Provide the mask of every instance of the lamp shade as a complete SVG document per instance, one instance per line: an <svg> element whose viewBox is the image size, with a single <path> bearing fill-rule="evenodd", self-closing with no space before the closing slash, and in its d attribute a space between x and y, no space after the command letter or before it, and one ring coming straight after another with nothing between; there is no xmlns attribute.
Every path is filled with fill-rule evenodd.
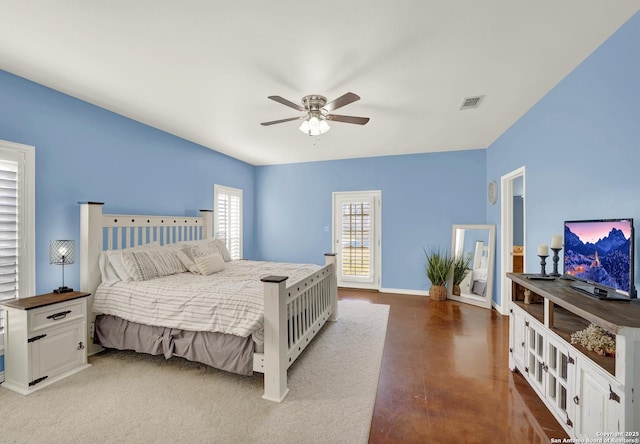
<svg viewBox="0 0 640 444"><path fill-rule="evenodd" d="M64 265L73 264L75 261L75 240L53 240L50 244L50 264Z"/></svg>

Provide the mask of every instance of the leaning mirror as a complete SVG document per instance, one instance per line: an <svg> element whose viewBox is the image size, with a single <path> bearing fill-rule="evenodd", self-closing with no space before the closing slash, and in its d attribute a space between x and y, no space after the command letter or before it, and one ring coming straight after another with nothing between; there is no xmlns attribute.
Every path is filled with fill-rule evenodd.
<svg viewBox="0 0 640 444"><path fill-rule="evenodd" d="M455 261L454 272L448 286L448 297L451 299L491 309L492 299L495 252L495 225L452 225L451 254Z"/></svg>

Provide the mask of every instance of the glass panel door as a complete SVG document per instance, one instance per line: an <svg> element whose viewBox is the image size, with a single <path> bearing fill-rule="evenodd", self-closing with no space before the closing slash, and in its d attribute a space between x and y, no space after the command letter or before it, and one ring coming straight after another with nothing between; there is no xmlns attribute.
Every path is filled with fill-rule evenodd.
<svg viewBox="0 0 640 444"><path fill-rule="evenodd" d="M570 408L568 401L568 387L570 387L569 378L569 356L568 352L561 344L550 337L548 341L548 390L547 397L551 402L555 410L563 416L568 416L568 408Z"/></svg>
<svg viewBox="0 0 640 444"><path fill-rule="evenodd" d="M379 217L380 192L363 192L361 193L334 193L334 250L338 255L338 285L347 287L370 288L379 288L379 248L380 244L378 223Z"/></svg>
<svg viewBox="0 0 640 444"><path fill-rule="evenodd" d="M540 329L534 324L532 320L529 320L528 333L528 342L527 346L528 354L528 371L533 387L540 391L540 393L544 395L545 391L545 366L544 359L545 355L544 350L545 342L545 338Z"/></svg>

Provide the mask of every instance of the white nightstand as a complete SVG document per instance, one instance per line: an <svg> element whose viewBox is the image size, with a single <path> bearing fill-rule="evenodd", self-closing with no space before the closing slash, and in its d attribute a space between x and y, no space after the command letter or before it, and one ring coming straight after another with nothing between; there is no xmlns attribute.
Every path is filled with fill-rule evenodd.
<svg viewBox="0 0 640 444"><path fill-rule="evenodd" d="M87 362L87 293L79 292L69 292L60 294L54 293L10 301L3 303L5 314L5 382L0 386L26 395L38 390L90 366Z"/></svg>

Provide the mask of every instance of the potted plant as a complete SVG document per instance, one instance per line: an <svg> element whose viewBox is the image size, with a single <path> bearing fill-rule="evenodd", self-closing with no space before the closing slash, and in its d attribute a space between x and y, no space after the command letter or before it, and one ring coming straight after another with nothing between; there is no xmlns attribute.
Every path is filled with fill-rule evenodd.
<svg viewBox="0 0 640 444"><path fill-rule="evenodd" d="M452 284L453 282L452 294L460 296L460 284L464 279L471 261L471 256L461 255L454 259L453 265Z"/></svg>
<svg viewBox="0 0 640 444"><path fill-rule="evenodd" d="M453 272L453 265L454 261L446 251L441 251L440 248L431 248L429 251L425 250L425 253L427 261L425 268L426 274L432 284L431 288L429 290L430 300L443 301L447 299L446 285Z"/></svg>

